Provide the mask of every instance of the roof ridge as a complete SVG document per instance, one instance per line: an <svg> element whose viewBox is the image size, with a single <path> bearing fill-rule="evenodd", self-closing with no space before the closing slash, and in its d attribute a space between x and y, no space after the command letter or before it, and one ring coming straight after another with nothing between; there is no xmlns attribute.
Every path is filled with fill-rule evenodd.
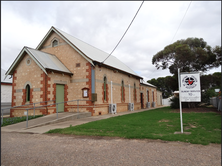
<svg viewBox="0 0 222 166"><path fill-rule="evenodd" d="M68 33L63 31L64 30L57 29L59 28L54 27L55 29L61 31L66 34L73 37L78 40L96 49L101 51L102 52L103 52L109 55L110 54L106 52L101 49L94 46L76 37ZM116 56L110 55L114 57Z"/></svg>
<svg viewBox="0 0 222 166"><path fill-rule="evenodd" d="M57 57L56 55L49 53L36 49L25 46L26 48L34 50L40 52L51 55Z"/></svg>
<svg viewBox="0 0 222 166"><path fill-rule="evenodd" d="M80 39L60 29L53 26L52 26L44 38L37 47L37 49L39 49L42 43L52 31L59 34L67 42L79 53L88 61L93 65L94 65L93 61L95 61L101 63L103 62L105 58L109 55L108 53L88 43L87 43ZM110 66L116 69L121 70L125 72L141 78L138 74L117 57L113 55L112 54L104 64L105 65Z"/></svg>

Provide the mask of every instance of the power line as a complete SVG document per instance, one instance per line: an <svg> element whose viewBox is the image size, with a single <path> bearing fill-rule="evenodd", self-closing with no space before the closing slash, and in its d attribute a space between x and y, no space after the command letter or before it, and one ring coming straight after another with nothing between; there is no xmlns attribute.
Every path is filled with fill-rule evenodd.
<svg viewBox="0 0 222 166"><path fill-rule="evenodd" d="M182 19L176 32L171 42L171 44L174 39L182 23L184 18L185 18L187 12L190 6L192 1L191 1Z"/></svg>
<svg viewBox="0 0 222 166"><path fill-rule="evenodd" d="M135 15L133 19L127 29L118 43L113 50L109 55L102 63L104 63L114 51L120 43L123 38L127 32L134 20L138 13L144 2L144 0L143 1Z"/></svg>

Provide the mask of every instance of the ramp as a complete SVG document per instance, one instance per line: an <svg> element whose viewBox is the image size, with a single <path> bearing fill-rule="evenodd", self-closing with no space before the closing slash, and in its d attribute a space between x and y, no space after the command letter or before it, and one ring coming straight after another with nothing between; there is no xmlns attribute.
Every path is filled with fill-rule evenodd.
<svg viewBox="0 0 222 166"><path fill-rule="evenodd" d="M27 129L38 127L46 125L58 123L62 122L67 121L84 118L86 117L90 117L91 115L91 113L90 112L78 113L62 112L64 113L58 113L58 118L57 120L57 116L56 112L55 114L48 115L38 118L30 120L28 120L28 127L26 127L27 123L26 121L11 125L6 126L1 128L2 131L6 130L9 131L15 131Z"/></svg>

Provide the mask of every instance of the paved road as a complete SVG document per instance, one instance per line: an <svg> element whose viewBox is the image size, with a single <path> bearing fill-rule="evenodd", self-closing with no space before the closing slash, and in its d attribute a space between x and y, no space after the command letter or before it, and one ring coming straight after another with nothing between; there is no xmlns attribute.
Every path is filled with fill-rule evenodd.
<svg viewBox="0 0 222 166"><path fill-rule="evenodd" d="M1 131L1 166L76 166L74 165L83 166L91 166L95 165L110 166L132 166L136 165L145 166L198 166L202 165L209 166L221 166L221 145L212 144L207 146L191 144L188 143L147 140L131 140L116 138L87 137L75 136L69 136L38 134L33 134L10 132L5 132Z"/></svg>

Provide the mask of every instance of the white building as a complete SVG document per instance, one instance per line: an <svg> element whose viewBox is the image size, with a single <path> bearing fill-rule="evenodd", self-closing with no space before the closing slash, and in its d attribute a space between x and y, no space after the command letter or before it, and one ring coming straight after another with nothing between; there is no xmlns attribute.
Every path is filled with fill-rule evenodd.
<svg viewBox="0 0 222 166"><path fill-rule="evenodd" d="M5 78L5 74L7 72L3 69L1 69L1 108L10 107L11 107L12 95L12 77L10 80L10 76L8 76ZM9 114L10 110L6 110L5 112L4 110L4 114ZM4 81L4 77L5 79Z"/></svg>

